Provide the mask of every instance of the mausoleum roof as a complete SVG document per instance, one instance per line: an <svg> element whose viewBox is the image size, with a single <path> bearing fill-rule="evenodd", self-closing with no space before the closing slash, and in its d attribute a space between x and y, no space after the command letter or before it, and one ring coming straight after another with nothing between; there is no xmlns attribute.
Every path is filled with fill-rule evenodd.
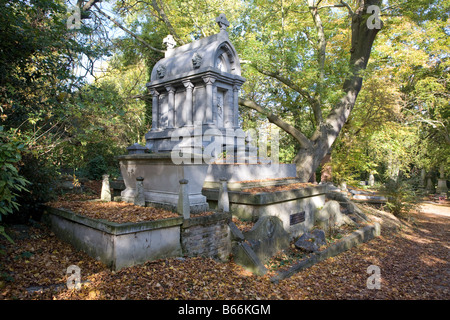
<svg viewBox="0 0 450 320"><path fill-rule="evenodd" d="M188 44L174 48L175 44L170 36L164 40L168 47L165 57L156 63L151 74L151 82L147 86L152 86L182 78L188 78L207 71L211 71L222 74L231 79L245 80L241 76L241 70L239 58L233 46L229 40L227 30L221 29L220 33L194 41Z"/></svg>

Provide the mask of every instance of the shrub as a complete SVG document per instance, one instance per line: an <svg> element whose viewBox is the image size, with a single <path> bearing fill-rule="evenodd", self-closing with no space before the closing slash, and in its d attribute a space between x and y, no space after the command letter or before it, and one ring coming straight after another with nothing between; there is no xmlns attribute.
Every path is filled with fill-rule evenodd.
<svg viewBox="0 0 450 320"><path fill-rule="evenodd" d="M26 191L26 185L30 183L19 174L17 167L18 162L21 160L21 153L24 147L20 142L4 131L2 126L0 126L0 221L2 221L2 217L13 213L14 209L18 210L19 206L17 199L18 192ZM3 228L4 227L0 227L0 234L8 238Z"/></svg>
<svg viewBox="0 0 450 320"><path fill-rule="evenodd" d="M418 204L416 193L414 192L412 184L407 180L399 178L397 181L390 179L385 184L381 189L382 192L384 192L388 200L386 205L391 212L396 216L402 217L406 217L411 210L418 209Z"/></svg>
<svg viewBox="0 0 450 320"><path fill-rule="evenodd" d="M24 153L20 164L19 173L29 181L28 192L22 191L18 194L18 200L21 205L16 211L9 221L11 222L26 223L31 218L38 221L40 220L41 214L40 204L53 200L56 194L56 183L57 173L56 169L50 165L43 159L37 157L30 153Z"/></svg>
<svg viewBox="0 0 450 320"><path fill-rule="evenodd" d="M98 180L102 179L102 175L106 173L108 169L107 163L102 155L98 155L90 160L87 164L86 167L87 178L91 179L92 180Z"/></svg>

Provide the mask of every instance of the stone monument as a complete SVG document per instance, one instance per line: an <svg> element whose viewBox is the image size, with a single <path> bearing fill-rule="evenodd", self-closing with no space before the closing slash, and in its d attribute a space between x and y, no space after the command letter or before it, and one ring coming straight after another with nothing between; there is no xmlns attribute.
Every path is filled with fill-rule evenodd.
<svg viewBox="0 0 450 320"><path fill-rule="evenodd" d="M152 96L152 128L146 135L146 147L152 152L171 152L176 146L186 151L196 148L195 152L199 153L218 136L234 139L234 131L225 129L238 129L238 97L240 88L245 81L241 76L241 69L238 55L230 41L226 30L230 23L222 13L216 20L220 28L219 33L176 48L172 37L168 36L164 40L168 47L164 58L156 63L151 74L151 81L147 86ZM181 137L190 137L181 143L177 138Z"/></svg>
<svg viewBox="0 0 450 320"><path fill-rule="evenodd" d="M436 191L436 193L443 194L447 194L448 190L447 185L447 181L445 178L445 169L444 165L441 165L440 168L440 176L438 179L438 185Z"/></svg>
<svg viewBox="0 0 450 320"><path fill-rule="evenodd" d="M239 58L225 31L230 24L222 13L216 20L220 28L219 33L179 47L170 35L163 40L167 48L164 58L156 63L151 74L151 82L146 85L152 97L152 128L145 136L146 140L145 147L135 144L128 148L129 154L118 157L126 189L121 194L122 200L132 202L136 193L136 177L143 177L144 192L146 205L156 206L176 210L178 205L179 189L179 180L185 180L191 212L200 212L208 209L206 198L201 192L211 158L211 153L204 153L209 145L220 141L217 153L222 152L222 146L228 144L237 145L236 141L239 137L234 130L239 128L238 115L238 97L240 88L245 80L241 75Z"/></svg>
<svg viewBox="0 0 450 320"><path fill-rule="evenodd" d="M219 188L223 183L219 180L224 177L228 182L292 177L296 175L295 164L278 165L278 161L267 162L255 161L256 148L252 143L252 139L240 128L238 103L239 91L245 80L241 75L240 61L236 51L229 39L227 31L229 23L222 13L216 20L220 29L219 33L197 40L185 45L177 47L173 37L169 35L164 40L167 50L164 58L156 63L151 73L151 81L146 85L152 97L152 128L145 136L146 142L145 147L135 144L128 148L128 155L118 157L125 186L125 190L121 193L122 200L132 202L136 193L136 177L142 176L146 204L176 210L178 205L179 181L186 180L191 213L208 210L207 198L202 194L202 188L206 185ZM225 154L226 163L216 161ZM272 143L271 148L277 145L277 141Z"/></svg>

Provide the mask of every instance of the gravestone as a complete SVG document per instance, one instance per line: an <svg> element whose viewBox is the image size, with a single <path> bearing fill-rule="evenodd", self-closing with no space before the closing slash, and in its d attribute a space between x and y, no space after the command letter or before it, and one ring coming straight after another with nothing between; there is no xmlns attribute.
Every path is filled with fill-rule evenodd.
<svg viewBox="0 0 450 320"><path fill-rule="evenodd" d="M238 55L228 37L227 28L230 24L222 13L216 20L220 30L217 34L197 40L185 45L177 47L172 36L167 36L164 40L167 50L164 57L155 64L147 87L152 97L152 129L145 135L146 141L145 147L135 144L128 148L128 155L118 156L125 188L121 193L122 200L132 202L136 193L136 177L140 176L144 177L144 192L146 204L176 211L178 206L179 188L179 181L184 179L189 180L188 194L191 213L201 212L209 209L206 198L201 192L212 156L203 151L212 144L222 141L215 152L219 152L230 139L233 145L238 145L239 136L235 132L239 127L238 101L239 91L245 79L241 77L241 69ZM245 133L241 138L245 140Z"/></svg>
<svg viewBox="0 0 450 320"><path fill-rule="evenodd" d="M375 183L375 179L373 174L371 173L370 173L368 181L368 185L372 187L373 187Z"/></svg>
<svg viewBox="0 0 450 320"><path fill-rule="evenodd" d="M250 243L251 247L260 261L264 263L274 255L280 251L289 247L290 235L283 227L282 221L277 216L261 216L250 231L244 233L245 240L246 240Z"/></svg>
<svg viewBox="0 0 450 320"><path fill-rule="evenodd" d="M444 165L441 165L440 168L440 176L438 179L438 184L436 189L436 193L442 194L446 194L448 191L447 185L447 181L445 178L445 170Z"/></svg>
<svg viewBox="0 0 450 320"><path fill-rule="evenodd" d="M420 179L420 185L419 185L421 189L424 189L426 185L426 171L423 167L421 170Z"/></svg>
<svg viewBox="0 0 450 320"><path fill-rule="evenodd" d="M103 176L101 194L101 200L104 201L111 201L111 193L109 181L109 176L108 174L104 174Z"/></svg>
<svg viewBox="0 0 450 320"><path fill-rule="evenodd" d="M329 228L336 226L340 226L344 224L349 224L353 225L355 223L349 217L341 213L339 201L331 200L326 202L323 208L316 213L315 218L315 222L317 226L321 229L325 230L325 232L328 232Z"/></svg>
<svg viewBox="0 0 450 320"><path fill-rule="evenodd" d="M427 180L426 189L428 193L434 193L435 191L434 183L433 183L431 175L429 175L431 174L427 175Z"/></svg>

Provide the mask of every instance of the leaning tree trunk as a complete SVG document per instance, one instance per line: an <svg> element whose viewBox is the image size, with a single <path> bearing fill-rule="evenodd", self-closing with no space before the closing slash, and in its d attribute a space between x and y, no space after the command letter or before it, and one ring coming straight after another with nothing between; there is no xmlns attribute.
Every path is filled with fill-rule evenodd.
<svg viewBox="0 0 450 320"><path fill-rule="evenodd" d="M298 152L294 160L297 170L297 177L305 182L308 181L316 170L338 136L342 128L347 121L355 103L362 86L362 78L360 74L366 68L375 38L380 29L369 29L367 25L367 21L370 15L367 12L367 7L371 5L380 5L382 1L361 1L360 7L352 14L352 41L351 54L349 63L351 72L349 77L345 81L343 85L344 96L335 106L323 123L319 127L310 140L312 144L302 146Z"/></svg>

